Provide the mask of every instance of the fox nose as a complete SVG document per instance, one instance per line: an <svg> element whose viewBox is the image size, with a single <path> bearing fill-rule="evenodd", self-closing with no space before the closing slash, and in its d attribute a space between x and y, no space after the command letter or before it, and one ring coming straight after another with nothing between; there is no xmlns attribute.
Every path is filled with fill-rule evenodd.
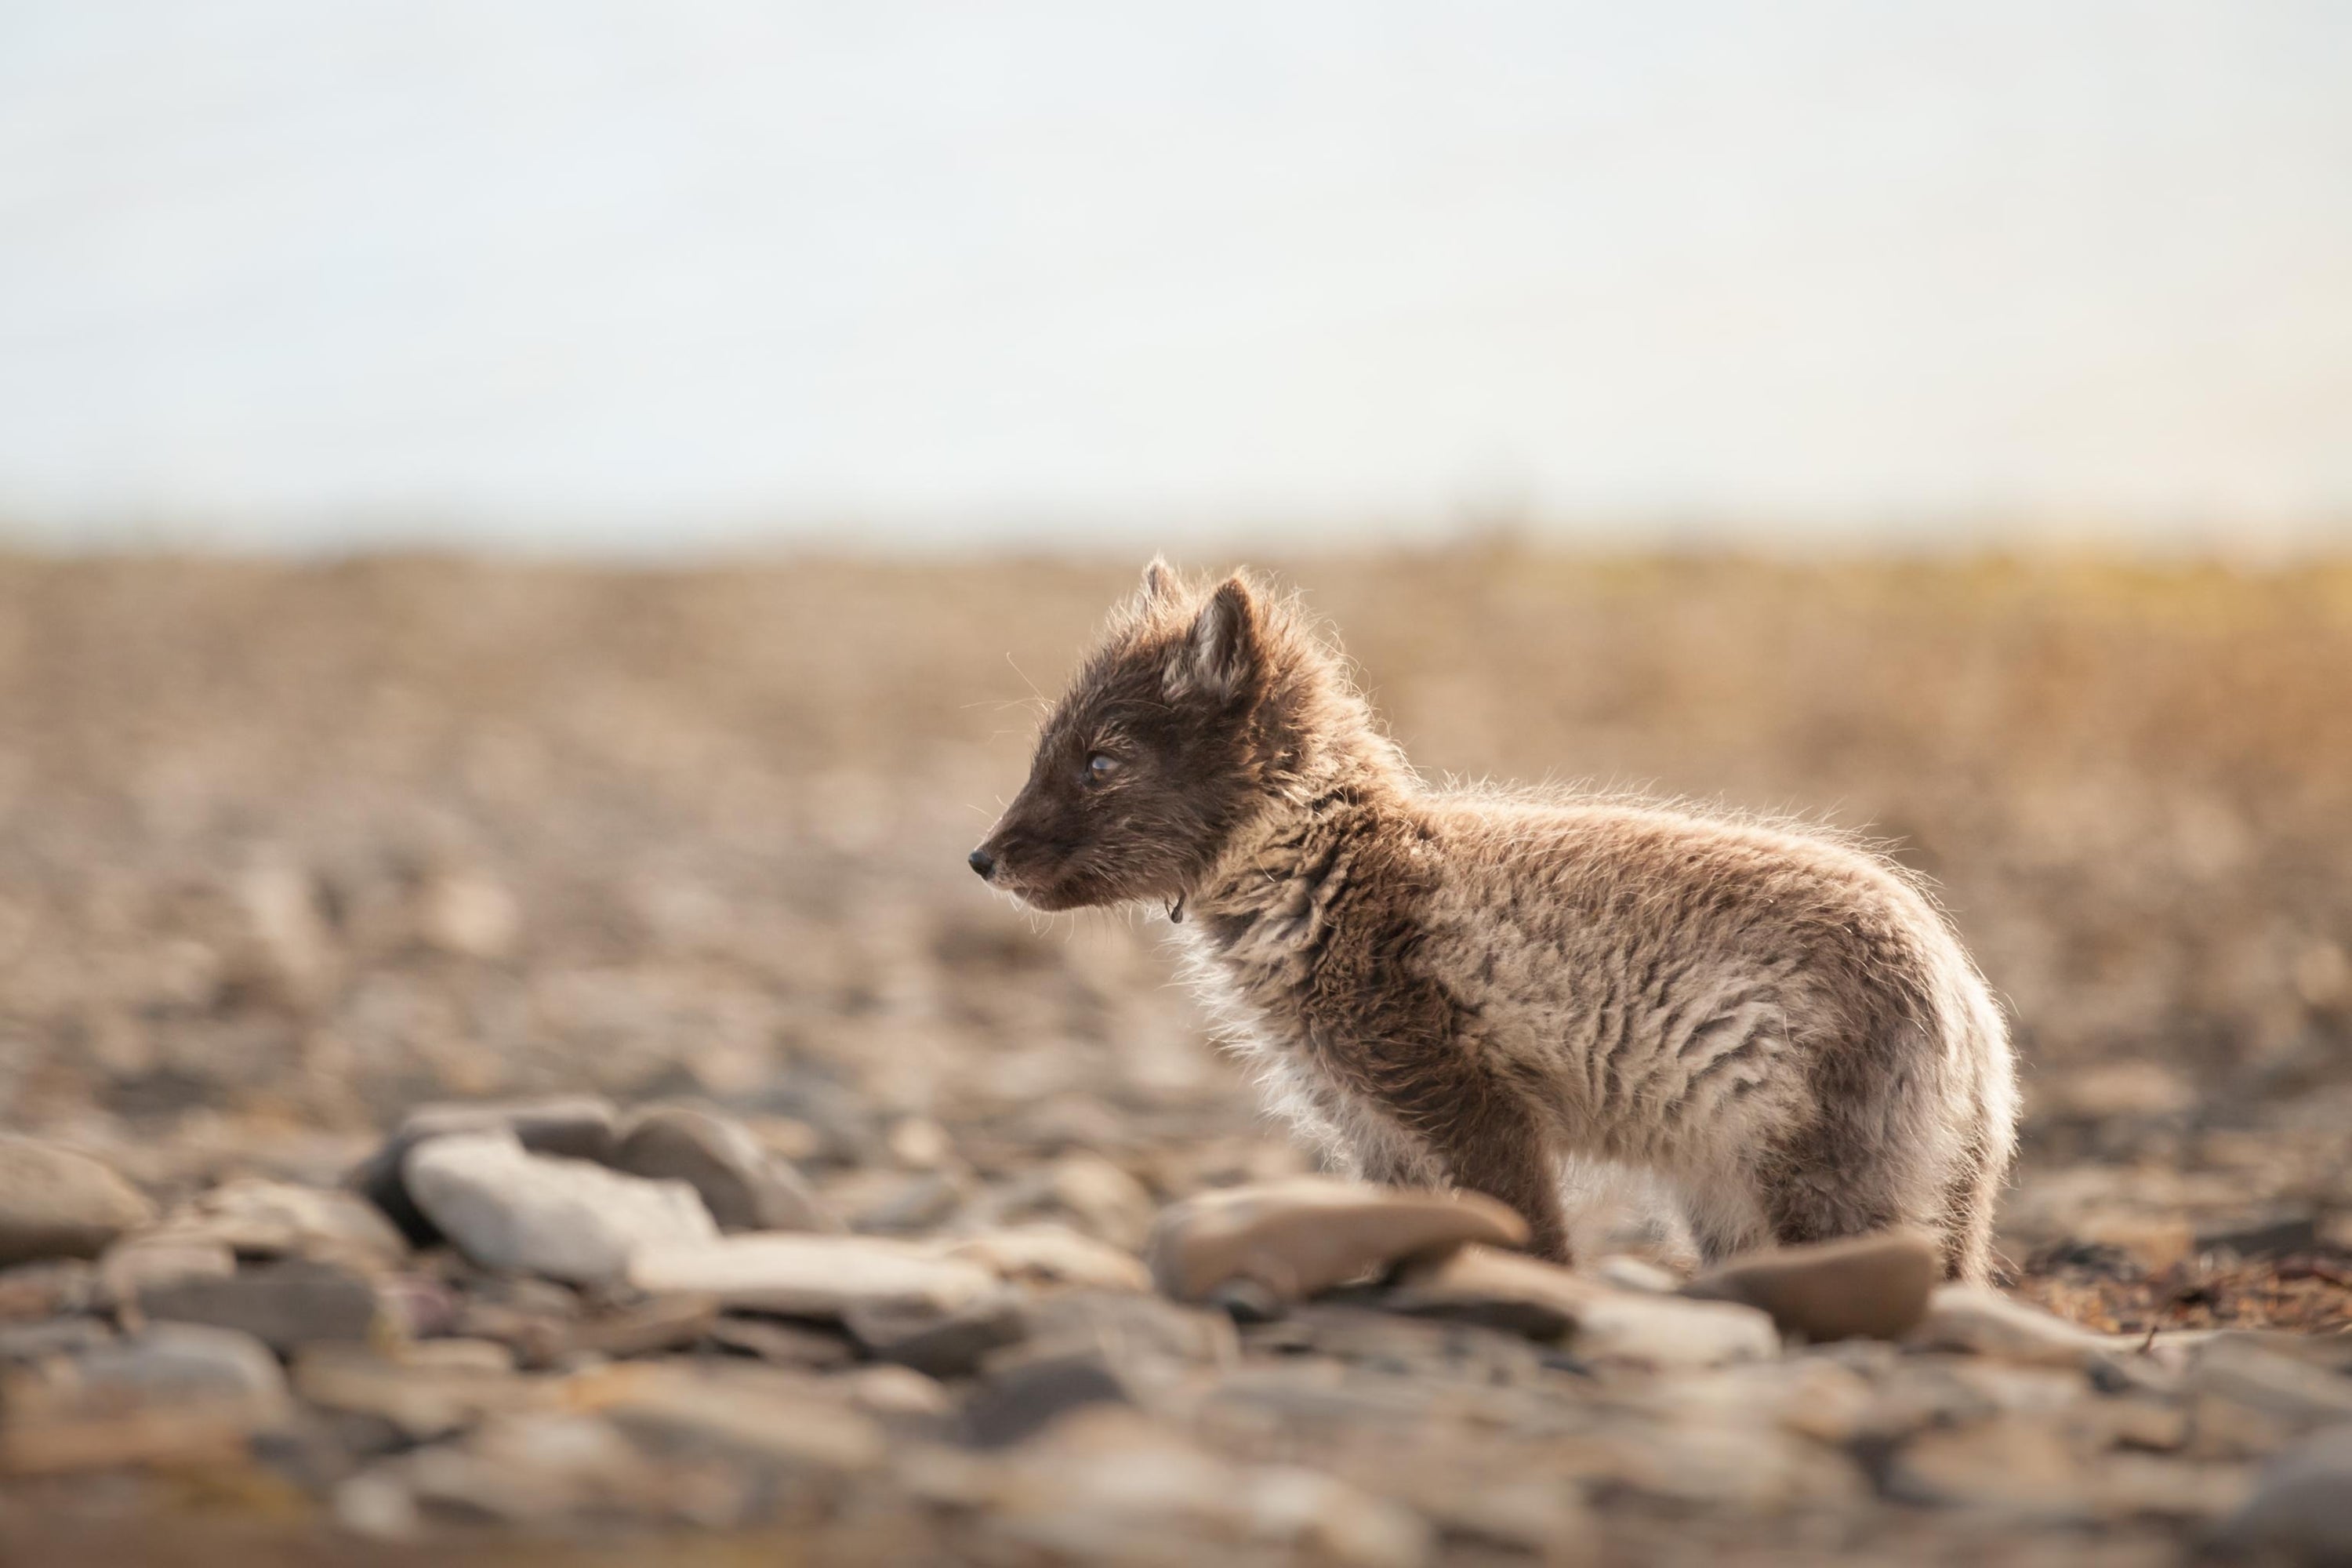
<svg viewBox="0 0 2352 1568"><path fill-rule="evenodd" d="M995 858L984 848L975 848L968 858L968 863L975 873L985 880L992 879L996 866Z"/></svg>

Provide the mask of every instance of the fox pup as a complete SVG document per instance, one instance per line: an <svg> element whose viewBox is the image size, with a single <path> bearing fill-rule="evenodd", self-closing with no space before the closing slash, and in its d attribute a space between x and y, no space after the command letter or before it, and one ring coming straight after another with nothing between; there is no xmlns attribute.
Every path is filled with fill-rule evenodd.
<svg viewBox="0 0 2352 1568"><path fill-rule="evenodd" d="M1452 1184L1498 1197L1527 1217L1538 1253L1570 1261L1561 1171L1571 1157L1650 1171L1680 1198L1704 1258L1907 1224L1937 1235L1950 1277L1980 1281L1989 1270L1993 1207L2013 1156L2017 1104L2013 1056L1998 1007L1942 913L1901 869L1833 837L1617 799L1433 788L1418 779L1297 605L1239 577L1196 587L1155 560L1043 726L1029 779L969 863L990 884L1042 910L1163 900L1185 934L1189 970L1293 1121L1339 1167L1382 1184Z"/></svg>

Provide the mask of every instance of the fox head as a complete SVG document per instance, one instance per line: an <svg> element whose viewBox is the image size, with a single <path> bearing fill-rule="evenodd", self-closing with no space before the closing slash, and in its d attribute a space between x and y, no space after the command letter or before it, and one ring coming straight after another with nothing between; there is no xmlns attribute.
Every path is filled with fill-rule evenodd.
<svg viewBox="0 0 2352 1568"><path fill-rule="evenodd" d="M1136 596L1121 608L1041 729L1028 780L968 862L988 882L1039 910L1059 910L1133 900L1179 900L1210 868L1234 830L1280 795L1297 770L1302 749L1302 660L1326 658L1287 609L1237 574L1206 589L1189 588L1160 560L1153 561Z"/></svg>

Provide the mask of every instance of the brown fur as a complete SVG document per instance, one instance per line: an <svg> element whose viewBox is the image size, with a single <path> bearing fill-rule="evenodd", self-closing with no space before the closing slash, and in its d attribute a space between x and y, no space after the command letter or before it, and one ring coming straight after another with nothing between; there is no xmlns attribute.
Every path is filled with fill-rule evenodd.
<svg viewBox="0 0 2352 1568"><path fill-rule="evenodd" d="M1386 1183L1450 1182L1499 1197L1528 1217L1539 1252L1569 1257L1563 1162L1607 1163L1654 1173L1678 1193L1706 1256L1910 1223L1939 1234L1956 1278L1986 1275L1993 1205L2012 1155L2016 1106L2012 1057L1998 1010L1944 918L1915 883L1885 861L1828 836L1690 813L1653 803L1433 789L1419 781L1296 605L1235 577L1207 590L1186 587L1156 561L1045 725L1029 780L972 860L994 884L1042 910L1157 900L1185 915L1192 971L1288 1114L1339 1166Z"/></svg>

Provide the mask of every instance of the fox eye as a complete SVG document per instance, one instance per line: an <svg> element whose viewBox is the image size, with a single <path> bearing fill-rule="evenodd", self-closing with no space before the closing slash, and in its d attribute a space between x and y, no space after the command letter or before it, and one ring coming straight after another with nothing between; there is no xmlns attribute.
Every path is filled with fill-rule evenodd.
<svg viewBox="0 0 2352 1568"><path fill-rule="evenodd" d="M1086 774L1087 782L1091 784L1102 783L1115 773L1121 765L1117 759L1104 753L1096 753L1090 757L1087 764Z"/></svg>

